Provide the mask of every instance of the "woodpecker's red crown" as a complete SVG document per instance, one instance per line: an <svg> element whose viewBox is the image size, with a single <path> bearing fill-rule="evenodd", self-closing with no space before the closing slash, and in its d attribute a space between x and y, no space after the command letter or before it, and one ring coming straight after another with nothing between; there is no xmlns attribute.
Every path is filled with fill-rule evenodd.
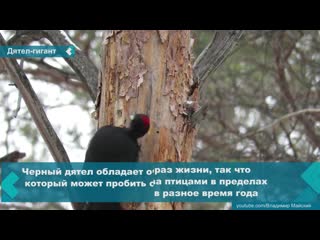
<svg viewBox="0 0 320 240"><path fill-rule="evenodd" d="M130 126L130 131L133 135L134 137L139 138L145 135L148 131L150 127L150 120L148 116L144 114L135 114L132 119Z"/></svg>

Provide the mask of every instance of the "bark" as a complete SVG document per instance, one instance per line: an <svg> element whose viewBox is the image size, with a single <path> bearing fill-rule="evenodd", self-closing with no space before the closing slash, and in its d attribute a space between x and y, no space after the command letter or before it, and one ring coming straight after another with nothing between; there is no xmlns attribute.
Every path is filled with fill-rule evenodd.
<svg viewBox="0 0 320 240"><path fill-rule="evenodd" d="M141 139L141 146L140 161L151 162L187 162L191 160L192 148L196 132L196 128L191 124L191 114L196 111L199 95L198 88L193 89L191 97L189 95L193 81L190 42L190 31L174 31L161 30L133 31L105 31L102 61L102 77L100 83L100 97L98 105L98 127L105 125L128 126L131 114L138 113L147 113L151 119L151 127L148 134ZM148 203L140 208L153 209L183 209L183 203ZM126 204L125 209L136 209L138 204ZM194 101L191 105L186 101Z"/></svg>

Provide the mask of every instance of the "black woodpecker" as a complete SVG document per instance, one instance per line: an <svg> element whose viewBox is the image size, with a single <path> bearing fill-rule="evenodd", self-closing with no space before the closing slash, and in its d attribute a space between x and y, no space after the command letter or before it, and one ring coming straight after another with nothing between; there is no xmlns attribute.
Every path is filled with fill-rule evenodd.
<svg viewBox="0 0 320 240"><path fill-rule="evenodd" d="M86 153L85 162L138 162L138 159L140 148L138 144L137 139L142 137L148 132L150 125L150 120L148 116L143 114L135 114L130 124L130 128L123 128L112 126L105 126L100 128L95 134L91 140L88 148ZM122 210L120 203L87 203L84 208L86 210Z"/></svg>

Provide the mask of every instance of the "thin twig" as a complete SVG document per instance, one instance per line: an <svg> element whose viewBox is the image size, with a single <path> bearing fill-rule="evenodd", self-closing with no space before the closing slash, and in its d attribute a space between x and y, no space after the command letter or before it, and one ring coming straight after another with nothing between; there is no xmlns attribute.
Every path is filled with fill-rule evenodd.
<svg viewBox="0 0 320 240"><path fill-rule="evenodd" d="M243 137L247 137L259 133L268 129L273 128L277 125L281 123L281 122L285 120L302 114L309 113L320 113L320 109L305 109L301 110L287 114L276 120L270 124L267 125L257 130L250 133L244 135Z"/></svg>
<svg viewBox="0 0 320 240"><path fill-rule="evenodd" d="M288 131L282 122L280 122L280 126L283 130L284 131L288 141L290 148L292 149L295 160L298 160L299 159L298 156L296 149L292 140L290 136L291 134L292 133Z"/></svg>
<svg viewBox="0 0 320 240"><path fill-rule="evenodd" d="M18 96L17 105L15 110L13 114L13 117L16 118L21 108L21 103L22 97L20 92L19 91Z"/></svg>
<svg viewBox="0 0 320 240"><path fill-rule="evenodd" d="M20 92L18 90L18 95L17 106L13 114L13 118L16 118L21 108L21 103L22 97ZM21 59L20 66L20 67L23 72L23 67L24 61L25 60Z"/></svg>
<svg viewBox="0 0 320 240"><path fill-rule="evenodd" d="M40 60L36 60L31 58L27 58L26 61L26 62L38 65L40 67L45 69L49 71L59 72L61 75L65 75L67 78L71 78L76 79L78 80L78 76L74 73L71 71L60 69L53 66L47 63L42 59Z"/></svg>
<svg viewBox="0 0 320 240"><path fill-rule="evenodd" d="M9 117L10 111L11 110L7 107L5 107L5 116L6 114L5 118L7 122L7 126L5 139L4 144L5 142L6 151L7 155L9 152L9 135L12 130L11 123L11 122L13 118L10 115Z"/></svg>

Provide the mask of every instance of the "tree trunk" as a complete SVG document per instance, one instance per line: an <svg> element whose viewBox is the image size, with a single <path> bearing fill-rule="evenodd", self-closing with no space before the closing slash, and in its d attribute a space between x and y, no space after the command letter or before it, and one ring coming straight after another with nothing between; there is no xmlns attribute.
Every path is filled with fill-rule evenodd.
<svg viewBox="0 0 320 240"><path fill-rule="evenodd" d="M106 31L103 44L102 69L102 76L100 84L99 110L98 123L99 127L106 125L123 126L128 126L131 114L138 113L144 113L149 115L151 120L151 126L148 134L141 139L141 146L140 161L149 162L187 162L191 160L192 151L196 130L190 123L190 117L198 102L198 89L194 87L192 80L193 78L191 58L191 44L190 31L147 30L143 31L121 31ZM151 209L183 209L183 203L148 203L138 208ZM125 209L137 209L136 204L124 204Z"/></svg>

